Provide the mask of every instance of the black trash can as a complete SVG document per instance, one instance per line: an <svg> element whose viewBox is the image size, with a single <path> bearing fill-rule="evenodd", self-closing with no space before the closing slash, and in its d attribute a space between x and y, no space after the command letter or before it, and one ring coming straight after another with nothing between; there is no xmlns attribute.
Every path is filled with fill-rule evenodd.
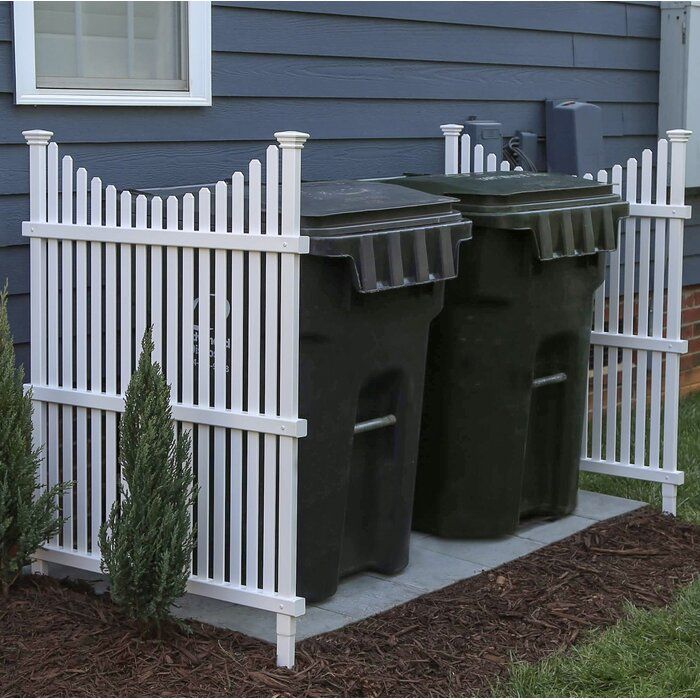
<svg viewBox="0 0 700 700"><path fill-rule="evenodd" d="M474 223L474 241L460 251L459 278L446 283L445 308L431 328L413 524L417 529L447 537L492 537L514 532L521 517L532 515L561 516L575 508L588 368L593 295L604 276L605 252L615 248L617 223L629 210L608 185L569 176L522 172L467 175L409 177L390 180L423 191L458 197L460 211Z"/></svg>
<svg viewBox="0 0 700 700"><path fill-rule="evenodd" d="M310 254L301 256L299 414L308 421L308 436L299 441L297 594L312 602L332 596L341 577L363 570L394 574L407 566L429 325L442 308L445 280L456 276L459 245L471 238L471 225L453 208L456 200L378 182L331 181L302 183L301 195L301 235L310 237ZM203 186L149 190L148 195L178 196Z"/></svg>

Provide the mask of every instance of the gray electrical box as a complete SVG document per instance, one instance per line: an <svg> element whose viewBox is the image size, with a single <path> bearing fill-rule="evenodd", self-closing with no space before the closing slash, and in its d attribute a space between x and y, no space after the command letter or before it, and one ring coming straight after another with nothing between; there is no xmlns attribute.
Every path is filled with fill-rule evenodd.
<svg viewBox="0 0 700 700"><path fill-rule="evenodd" d="M466 121L463 134L469 134L472 150L476 145L481 144L484 148L484 160L491 153L495 154L497 158L497 162L501 164L503 147L502 123L488 120L473 120L471 119Z"/></svg>
<svg viewBox="0 0 700 700"><path fill-rule="evenodd" d="M546 101L546 151L548 172L573 174L581 176L587 173L595 174L603 165L602 111L600 107L590 103L573 100Z"/></svg>

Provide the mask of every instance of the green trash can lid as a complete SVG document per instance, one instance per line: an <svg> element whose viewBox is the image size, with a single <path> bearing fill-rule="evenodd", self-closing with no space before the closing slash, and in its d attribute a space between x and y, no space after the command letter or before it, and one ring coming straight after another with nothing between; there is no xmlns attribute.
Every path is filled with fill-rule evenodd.
<svg viewBox="0 0 700 700"><path fill-rule="evenodd" d="M351 233L368 233L404 226L420 225L423 219L425 223L452 222L460 218L453 207L459 200L455 198L422 191L412 190L392 184L366 181L337 180L304 182L301 188L301 227L304 234L313 237L347 235Z"/></svg>
<svg viewBox="0 0 700 700"><path fill-rule="evenodd" d="M458 272L458 249L461 243L471 239L471 224L455 207L458 199L381 182L338 180L329 181L303 182L301 188L301 234L310 237L310 255L329 258L347 258L352 261L354 286L361 292L378 292L396 288L437 282L455 277ZM151 197L159 196L164 199L173 196L179 199L202 188L214 191L215 183L131 191ZM264 219L266 199L263 194L261 205ZM215 209L211 206L212 227ZM232 216L228 205L228 217Z"/></svg>
<svg viewBox="0 0 700 700"><path fill-rule="evenodd" d="M457 197L459 201L458 209L478 227L528 231L532 231L537 256L542 260L591 254L615 249L617 241L616 230L619 219L629 214L629 205L612 191L611 185L563 174L520 172L516 171L453 175L424 175L390 179L385 181L436 194Z"/></svg>

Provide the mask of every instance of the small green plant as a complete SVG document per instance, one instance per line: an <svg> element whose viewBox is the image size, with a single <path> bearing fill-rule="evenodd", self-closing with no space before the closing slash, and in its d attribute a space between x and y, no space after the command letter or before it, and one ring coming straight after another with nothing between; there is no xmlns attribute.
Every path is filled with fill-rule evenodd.
<svg viewBox="0 0 700 700"><path fill-rule="evenodd" d="M120 449L119 460L122 477L118 497L105 524L101 528L99 537L102 556L102 570L110 576L112 600L130 617L135 620L145 635L160 635L163 623L170 620L170 607L175 599L184 594L189 574L194 541L190 512L196 497L189 457L190 438L188 434L175 435L170 406L170 389L159 365L151 360L153 346L151 328L144 334L139 362L126 391L125 407L120 426Z"/></svg>
<svg viewBox="0 0 700 700"><path fill-rule="evenodd" d="M30 563L36 549L59 531L63 521L58 515L57 502L62 493L71 486L68 482L47 489L38 480L38 468L40 461L40 450L32 448L32 407L31 394L23 391L23 367L17 367L7 311L7 285L0 293L0 595L4 596L21 573L22 567Z"/></svg>

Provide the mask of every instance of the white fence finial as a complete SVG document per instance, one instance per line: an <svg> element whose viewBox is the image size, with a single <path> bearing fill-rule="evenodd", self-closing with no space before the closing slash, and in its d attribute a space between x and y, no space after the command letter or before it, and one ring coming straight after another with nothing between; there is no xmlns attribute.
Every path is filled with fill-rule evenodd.
<svg viewBox="0 0 700 700"><path fill-rule="evenodd" d="M445 135L452 134L459 135L463 129L463 125L457 124L445 124L440 126L440 128Z"/></svg>
<svg viewBox="0 0 700 700"><path fill-rule="evenodd" d="M281 148L292 148L301 149L310 137L310 135L306 133L294 131L284 131L282 132L277 132L273 135L279 143Z"/></svg>
<svg viewBox="0 0 700 700"><path fill-rule="evenodd" d="M689 130L683 129L673 129L666 132L668 138L670 142L687 142L689 139L693 132Z"/></svg>
<svg viewBox="0 0 700 700"><path fill-rule="evenodd" d="M53 135L53 132L44 130L34 129L36 130L27 130L22 132L22 134L29 145L47 145Z"/></svg>
<svg viewBox="0 0 700 700"><path fill-rule="evenodd" d="M457 124L445 124L440 126L444 136L445 146L445 174L454 174L458 173L459 168L458 161L459 136L463 129L463 125Z"/></svg>

